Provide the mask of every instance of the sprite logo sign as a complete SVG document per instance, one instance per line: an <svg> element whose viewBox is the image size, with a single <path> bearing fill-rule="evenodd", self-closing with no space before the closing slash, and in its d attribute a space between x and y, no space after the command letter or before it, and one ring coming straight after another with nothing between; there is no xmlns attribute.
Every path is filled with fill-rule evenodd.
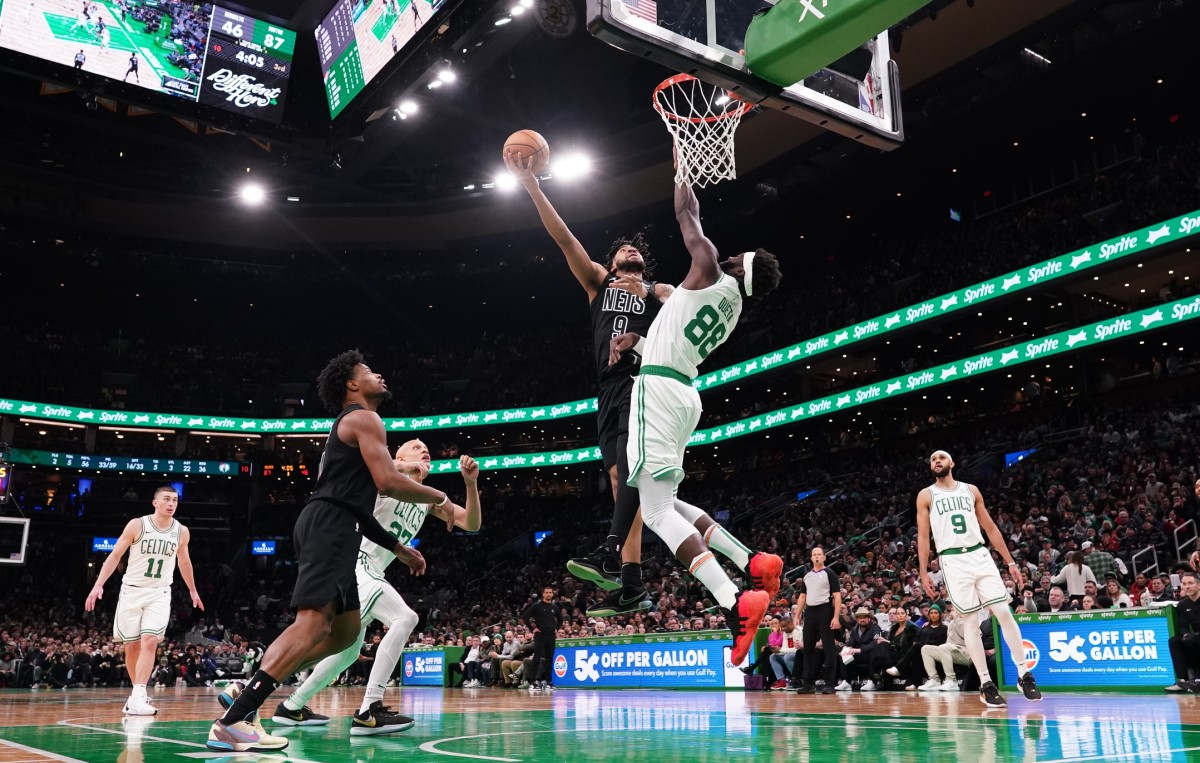
<svg viewBox="0 0 1200 763"><path fill-rule="evenodd" d="M703 375L692 382L700 392L784 365L807 359L963 309L974 309L991 300L1076 274L1118 259L1144 253L1200 231L1200 211L1196 211L901 309ZM815 401L708 432L702 442L742 435L799 419L843 409L969 375L991 371L1043 355L1053 354L1192 317L1200 303L1183 301L1135 316L1131 315L1046 338L1043 345L1010 348L833 397ZM287 419L263 419L99 410L0 398L0 413L74 423L240 433L249 435L327 433L332 425L333 418ZM597 412L596 398L556 404L473 412L383 419L389 432L410 432L562 419ZM504 457L495 462L506 468L562 464L593 460L587 450ZM434 468L446 472L457 467L437 464Z"/></svg>

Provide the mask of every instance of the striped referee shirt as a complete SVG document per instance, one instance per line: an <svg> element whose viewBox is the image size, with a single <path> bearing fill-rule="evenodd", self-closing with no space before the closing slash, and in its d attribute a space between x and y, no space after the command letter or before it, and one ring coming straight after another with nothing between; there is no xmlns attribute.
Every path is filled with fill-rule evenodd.
<svg viewBox="0 0 1200 763"><path fill-rule="evenodd" d="M840 591L840 584L836 575L829 567L824 567L820 571L815 570L808 572L801 583L799 592L806 595L806 606L818 606L830 603L832 592Z"/></svg>

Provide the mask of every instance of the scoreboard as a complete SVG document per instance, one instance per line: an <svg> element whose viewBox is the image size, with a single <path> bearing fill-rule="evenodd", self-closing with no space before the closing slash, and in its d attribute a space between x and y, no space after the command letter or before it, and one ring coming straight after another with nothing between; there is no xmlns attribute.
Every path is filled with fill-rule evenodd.
<svg viewBox="0 0 1200 763"><path fill-rule="evenodd" d="M39 1L26 3L0 2L0 47L67 67L72 66L83 74L99 76L257 119L281 123L296 40L295 32L231 9L208 3L134 3L135 9L118 12L110 5L92 6L88 16L77 10L78 4Z"/></svg>
<svg viewBox="0 0 1200 763"><path fill-rule="evenodd" d="M211 29L208 40L203 81L198 97L200 103L242 113L252 117L280 123L296 38L295 33L219 6L214 6Z"/></svg>

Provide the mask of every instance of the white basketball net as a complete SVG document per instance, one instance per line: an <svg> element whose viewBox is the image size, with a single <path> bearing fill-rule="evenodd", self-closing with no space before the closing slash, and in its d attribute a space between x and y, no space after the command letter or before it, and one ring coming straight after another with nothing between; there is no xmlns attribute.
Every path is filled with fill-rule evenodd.
<svg viewBox="0 0 1200 763"><path fill-rule="evenodd" d="M659 85L654 92L654 105L671 134L676 150L677 169L674 181L701 187L736 178L734 135L743 115L753 106L731 96L726 91L685 74L678 74Z"/></svg>

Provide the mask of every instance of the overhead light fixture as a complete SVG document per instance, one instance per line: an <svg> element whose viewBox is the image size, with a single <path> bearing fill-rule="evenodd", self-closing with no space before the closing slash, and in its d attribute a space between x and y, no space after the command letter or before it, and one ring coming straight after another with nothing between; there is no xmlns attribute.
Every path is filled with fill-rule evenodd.
<svg viewBox="0 0 1200 763"><path fill-rule="evenodd" d="M526 8L518 3L512 6L509 10L510 15L514 17L521 15L525 12Z"/></svg>
<svg viewBox="0 0 1200 763"><path fill-rule="evenodd" d="M509 23L513 20L510 16L504 16L497 19L493 24L498 27Z"/></svg>
<svg viewBox="0 0 1200 763"><path fill-rule="evenodd" d="M439 71L437 74L437 79L442 82L448 84L454 82L457 78L455 73L447 66Z"/></svg>
<svg viewBox="0 0 1200 763"><path fill-rule="evenodd" d="M557 177L564 180L572 180L586 175L591 171L592 163L590 158L583 154L577 152L567 154L553 161L552 170Z"/></svg>
<svg viewBox="0 0 1200 763"><path fill-rule="evenodd" d="M473 184L468 184L463 187L463 190L468 191L474 190L476 186Z"/></svg>
<svg viewBox="0 0 1200 763"><path fill-rule="evenodd" d="M266 195L265 189L259 184L251 182L241 186L239 194L243 202L250 206L256 206L261 204L265 201Z"/></svg>
<svg viewBox="0 0 1200 763"><path fill-rule="evenodd" d="M411 99L406 99L401 101L398 107L398 111L402 114L409 115L417 113L419 106L417 102Z"/></svg>
<svg viewBox="0 0 1200 763"><path fill-rule="evenodd" d="M430 89L436 89L440 88L444 83L440 80L436 79L428 83L427 87Z"/></svg>
<svg viewBox="0 0 1200 763"><path fill-rule="evenodd" d="M517 179L509 172L505 170L498 173L494 178L494 186L500 190L507 191L517 188Z"/></svg>

